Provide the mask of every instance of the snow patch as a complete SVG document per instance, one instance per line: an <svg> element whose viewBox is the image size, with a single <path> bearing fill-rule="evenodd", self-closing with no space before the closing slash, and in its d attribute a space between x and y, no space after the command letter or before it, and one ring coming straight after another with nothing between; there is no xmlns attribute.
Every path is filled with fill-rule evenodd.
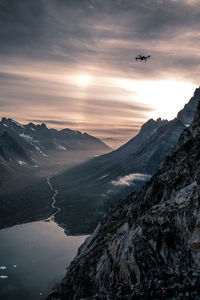
<svg viewBox="0 0 200 300"><path fill-rule="evenodd" d="M22 128L25 128L23 125L13 120L10 121L16 124L16 125Z"/></svg>
<svg viewBox="0 0 200 300"><path fill-rule="evenodd" d="M111 181L112 184L116 186L119 186L124 185L129 186L134 185L134 182L132 181L145 181L151 178L151 175L145 174L135 173L131 173L131 174L121 177L120 177L116 180Z"/></svg>
<svg viewBox="0 0 200 300"><path fill-rule="evenodd" d="M34 146L36 150L38 150L41 155L45 157L48 157L48 155L47 155L41 151L41 150L38 146ZM38 142L38 141L37 140L37 142ZM37 165L37 167L38 167L38 166Z"/></svg>
<svg viewBox="0 0 200 300"><path fill-rule="evenodd" d="M102 176L99 178L99 181L103 180L104 178L108 177L108 174L106 174Z"/></svg>
<svg viewBox="0 0 200 300"><path fill-rule="evenodd" d="M64 151L68 151L67 150L64 146L60 145L57 145L57 148Z"/></svg>
<svg viewBox="0 0 200 300"><path fill-rule="evenodd" d="M9 127L5 124L2 124L6 127Z"/></svg>
<svg viewBox="0 0 200 300"><path fill-rule="evenodd" d="M30 142L34 139L30 136L28 135L25 135L23 132L21 135L20 133L20 136L29 142Z"/></svg>
<svg viewBox="0 0 200 300"><path fill-rule="evenodd" d="M6 275L0 275L0 278L3 279L7 279L9 277Z"/></svg>
<svg viewBox="0 0 200 300"><path fill-rule="evenodd" d="M0 266L0 270L6 270L7 267L5 266Z"/></svg>
<svg viewBox="0 0 200 300"><path fill-rule="evenodd" d="M27 163L23 161L19 161L17 162L21 165L26 165Z"/></svg>

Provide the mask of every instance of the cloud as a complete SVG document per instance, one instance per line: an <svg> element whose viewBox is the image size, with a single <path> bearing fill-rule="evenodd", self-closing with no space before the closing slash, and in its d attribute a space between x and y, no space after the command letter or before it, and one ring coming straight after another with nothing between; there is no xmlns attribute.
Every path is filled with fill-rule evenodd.
<svg viewBox="0 0 200 300"><path fill-rule="evenodd" d="M115 132L114 136L122 137L131 135L131 126L135 124L137 129L158 107L147 104L146 99L138 100L138 91L134 90L134 84L140 81L155 81L168 80L181 81L183 86L188 82L194 85L199 85L200 67L200 36L199 32L200 24L200 8L198 1L182 0L91 0L82 1L78 0L34 0L0 0L0 106L4 108L4 115L23 121L30 119L52 121L48 124L57 125L59 129L66 125L78 130L85 130L105 136ZM146 63L135 62L134 58L138 53L151 54L151 59ZM92 80L89 86L79 83L81 77L90 76ZM123 80L133 82L133 89L122 88L120 84ZM102 133L98 126L99 122L102 126ZM174 108L173 115L177 113ZM162 92L160 87L160 96Z"/></svg>
<svg viewBox="0 0 200 300"><path fill-rule="evenodd" d="M48 123L58 125L70 126L74 126L75 125L74 122L59 121L55 120L44 120L46 119L41 120L35 119L31 119L33 120L28 120L26 121L37 123Z"/></svg>
<svg viewBox="0 0 200 300"><path fill-rule="evenodd" d="M111 184L117 186L125 185L128 186L134 185L134 181L146 181L151 178L151 175L145 174L133 173L122 177L120 177L116 180L111 181Z"/></svg>

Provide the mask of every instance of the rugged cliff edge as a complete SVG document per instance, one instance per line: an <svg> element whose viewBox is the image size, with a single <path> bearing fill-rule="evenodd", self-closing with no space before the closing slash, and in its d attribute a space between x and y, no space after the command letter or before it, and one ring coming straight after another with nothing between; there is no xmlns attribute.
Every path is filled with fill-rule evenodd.
<svg viewBox="0 0 200 300"><path fill-rule="evenodd" d="M147 176L142 176L143 180L139 179L133 174L145 174L152 175L156 172L166 156L171 154L173 148L177 143L180 136L184 129L190 125L194 117L200 97L200 88L197 88L193 96L179 113L176 118L170 121L158 119L155 121L152 119L148 120L141 128L138 134L127 143L116 150L88 161L58 175L53 178L54 185L58 187L59 193L58 201L61 212L56 217L56 221L60 224L64 223L68 231L72 234L85 234L92 233L95 228L110 205L115 203L124 198L132 192L137 191L145 184ZM127 185L126 179L132 177Z"/></svg>
<svg viewBox="0 0 200 300"><path fill-rule="evenodd" d="M80 249L78 254L69 267L66 276L57 290L48 297L48 299L74 300L79 299L200 299L200 103L195 118L190 127L184 130L177 145L174 149L172 155L167 158L158 171L146 185L137 193L130 195L124 200L112 207L99 224L94 233L86 241Z"/></svg>

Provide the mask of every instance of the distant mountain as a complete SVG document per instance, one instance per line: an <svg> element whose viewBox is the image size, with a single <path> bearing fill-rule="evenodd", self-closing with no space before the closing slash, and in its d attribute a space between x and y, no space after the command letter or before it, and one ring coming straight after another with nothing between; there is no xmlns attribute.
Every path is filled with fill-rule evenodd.
<svg viewBox="0 0 200 300"><path fill-rule="evenodd" d="M190 299L199 300L200 284L200 175L200 101L198 110L190 127L185 129L171 155L167 157L158 171L144 187L140 189L138 193L133 193L110 209L102 219L94 232L79 249L78 254L69 267L66 275L61 283L47 299L74 300L83 299L87 300L92 299L125 299L129 300L136 299ZM189 120L184 118L184 122Z"/></svg>
<svg viewBox="0 0 200 300"><path fill-rule="evenodd" d="M30 123L26 125L23 125L11 119L7 118L2 118L0 125L0 146L3 148L4 154L8 156L13 160L21 164L32 163L39 163L49 156L70 151L87 151L94 154L101 154L107 152L111 150L107 145L100 140L86 133L82 133L78 131L74 131L69 129L58 130L54 129L48 129L45 124L37 125Z"/></svg>
<svg viewBox="0 0 200 300"><path fill-rule="evenodd" d="M64 173L54 178L54 181L59 190L59 204L62 208L61 213L56 216L58 223L66 223L67 229L72 233L88 233L92 231L100 218L111 203L115 202L126 196L130 192L139 188L154 174L165 157L171 153L172 149L177 142L181 133L190 124L200 97L200 88L198 88L189 102L173 121L169 121L159 119L155 121L151 119L142 126L140 132L130 141L113 152L95 158Z"/></svg>
<svg viewBox="0 0 200 300"><path fill-rule="evenodd" d="M67 129L60 130L52 129L48 129L45 124L37 125L31 123L23 125L11 119L2 118L0 125L0 228L9 226L20 223L37 220L45 218L54 211L51 205L52 192L47 181L47 177L65 168L73 166L94 156L111 150L108 146L96 138L87 134Z"/></svg>

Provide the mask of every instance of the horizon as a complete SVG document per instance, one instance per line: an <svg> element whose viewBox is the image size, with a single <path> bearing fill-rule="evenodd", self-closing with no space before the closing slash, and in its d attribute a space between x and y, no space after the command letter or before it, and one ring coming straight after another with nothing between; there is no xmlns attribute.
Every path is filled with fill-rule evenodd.
<svg viewBox="0 0 200 300"><path fill-rule="evenodd" d="M170 119L166 119L159 117L155 118L151 117L142 123L140 127L138 127L138 131L132 136L128 137L100 137L96 135L89 133L88 132L81 129L74 130L69 127L63 127L61 128L58 126L59 127L55 126L60 124L56 121L52 124L54 124L54 126L47 125L52 123L47 121L46 119L47 122L46 123L41 120L31 120L30 122L27 120L23 122L18 121L9 117L4 116L0 118L2 122L3 118L10 119L23 125L34 124L35 126L44 124L48 129L55 129L59 131L62 130L67 129L77 131L83 134L85 133L95 137L101 140L102 141L112 149L110 150L115 150L117 149L128 142L130 140L136 136L139 132L141 128L148 120L152 119L155 121L159 120L158 119L170 121L175 118L176 118L179 111L183 109L185 105L189 102L193 95L196 89L200 87L196 87L193 93L187 102L183 104L182 108L179 109L176 113L175 117Z"/></svg>
<svg viewBox="0 0 200 300"><path fill-rule="evenodd" d="M197 1L183 0L171 0L167 2L162 0L142 1L134 0L102 1L96 0L72 1L36 0L33 4L31 0L24 1L0 0L1 25L0 40L0 107L4 115L21 123L40 121L53 128L59 129L68 128L90 134L110 143L115 140L117 147L124 143L136 135L142 124L151 118L173 119L177 113L192 96L194 91L199 85L199 51L198 30L200 23L199 17L200 9ZM137 54L148 54L152 55L147 62L134 61Z"/></svg>

